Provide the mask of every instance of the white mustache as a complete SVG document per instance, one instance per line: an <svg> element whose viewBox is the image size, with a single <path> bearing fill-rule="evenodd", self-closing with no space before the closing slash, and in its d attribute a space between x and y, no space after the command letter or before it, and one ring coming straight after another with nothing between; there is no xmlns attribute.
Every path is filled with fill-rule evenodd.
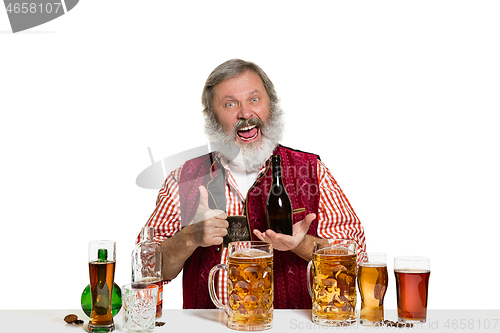
<svg viewBox="0 0 500 333"><path fill-rule="evenodd" d="M236 135L237 132L243 128L247 127L256 126L262 128L264 124L260 118L251 118L247 120L238 120L233 126L233 135Z"/></svg>

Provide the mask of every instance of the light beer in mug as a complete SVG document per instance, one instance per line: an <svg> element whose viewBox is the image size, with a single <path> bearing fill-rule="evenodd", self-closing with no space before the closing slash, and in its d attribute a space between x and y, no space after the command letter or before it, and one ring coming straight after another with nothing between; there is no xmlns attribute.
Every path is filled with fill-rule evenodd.
<svg viewBox="0 0 500 333"><path fill-rule="evenodd" d="M273 258L267 253L257 249L246 249L233 253L228 259L228 263L229 275L228 273L229 285L228 291L229 299L229 316L232 320L233 325L271 325L273 317Z"/></svg>
<svg viewBox="0 0 500 333"><path fill-rule="evenodd" d="M349 240L328 240L334 242L345 242L345 244L316 244L313 255L313 259L308 266L308 280L310 277L310 272L312 267L312 289L309 281L308 285L312 299L312 321L320 325L330 326L342 323L353 324L356 319L355 311L357 295L356 292L356 277L357 273L356 252L356 242Z"/></svg>
<svg viewBox="0 0 500 333"><path fill-rule="evenodd" d="M218 265L212 268L209 275L209 289L212 300L217 307L226 311L228 315L228 327L237 330L264 330L272 328L274 310L273 303L274 298L273 257L272 245L264 242L241 241L229 243L228 252L228 265ZM214 284L214 273L221 269L227 270L228 278L228 305L224 306L217 297Z"/></svg>

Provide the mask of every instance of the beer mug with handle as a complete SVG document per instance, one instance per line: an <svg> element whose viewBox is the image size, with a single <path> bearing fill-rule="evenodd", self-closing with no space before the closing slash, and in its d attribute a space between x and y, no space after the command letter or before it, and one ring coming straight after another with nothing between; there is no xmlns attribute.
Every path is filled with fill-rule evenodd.
<svg viewBox="0 0 500 333"><path fill-rule="evenodd" d="M314 245L313 258L309 263L307 269L307 283L310 295L312 299L312 321L317 324L325 326L334 326L355 323L356 319L355 310L357 297L356 290L357 263L356 260L356 244L354 240L340 239L321 239L316 241Z"/></svg>
<svg viewBox="0 0 500 333"><path fill-rule="evenodd" d="M228 265L221 264L214 266L210 271L208 284L211 299L218 308L224 310L228 315L228 327L237 330L266 330L272 328L273 316L273 249L271 244L258 241L243 241L228 243ZM220 270L225 270L228 277L227 285L228 305L224 305L217 296L215 285L215 273Z"/></svg>

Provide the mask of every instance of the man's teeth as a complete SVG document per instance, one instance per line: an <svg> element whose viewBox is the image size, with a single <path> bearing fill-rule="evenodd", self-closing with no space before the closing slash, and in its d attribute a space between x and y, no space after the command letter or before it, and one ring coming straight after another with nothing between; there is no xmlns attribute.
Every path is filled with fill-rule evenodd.
<svg viewBox="0 0 500 333"><path fill-rule="evenodd" d="M248 126L243 128L238 129L238 131L247 131L252 129L257 126L255 125L250 125L252 126Z"/></svg>

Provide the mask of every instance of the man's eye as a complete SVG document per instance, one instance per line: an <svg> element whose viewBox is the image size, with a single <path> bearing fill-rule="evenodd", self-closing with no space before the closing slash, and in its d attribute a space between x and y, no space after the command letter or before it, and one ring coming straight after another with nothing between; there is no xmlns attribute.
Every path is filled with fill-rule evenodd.
<svg viewBox="0 0 500 333"><path fill-rule="evenodd" d="M255 97L256 98L252 98L251 101L254 102L260 101L259 100L259 99Z"/></svg>
<svg viewBox="0 0 500 333"><path fill-rule="evenodd" d="M225 107L231 107L235 105L235 103L233 102L227 102L225 105Z"/></svg>

